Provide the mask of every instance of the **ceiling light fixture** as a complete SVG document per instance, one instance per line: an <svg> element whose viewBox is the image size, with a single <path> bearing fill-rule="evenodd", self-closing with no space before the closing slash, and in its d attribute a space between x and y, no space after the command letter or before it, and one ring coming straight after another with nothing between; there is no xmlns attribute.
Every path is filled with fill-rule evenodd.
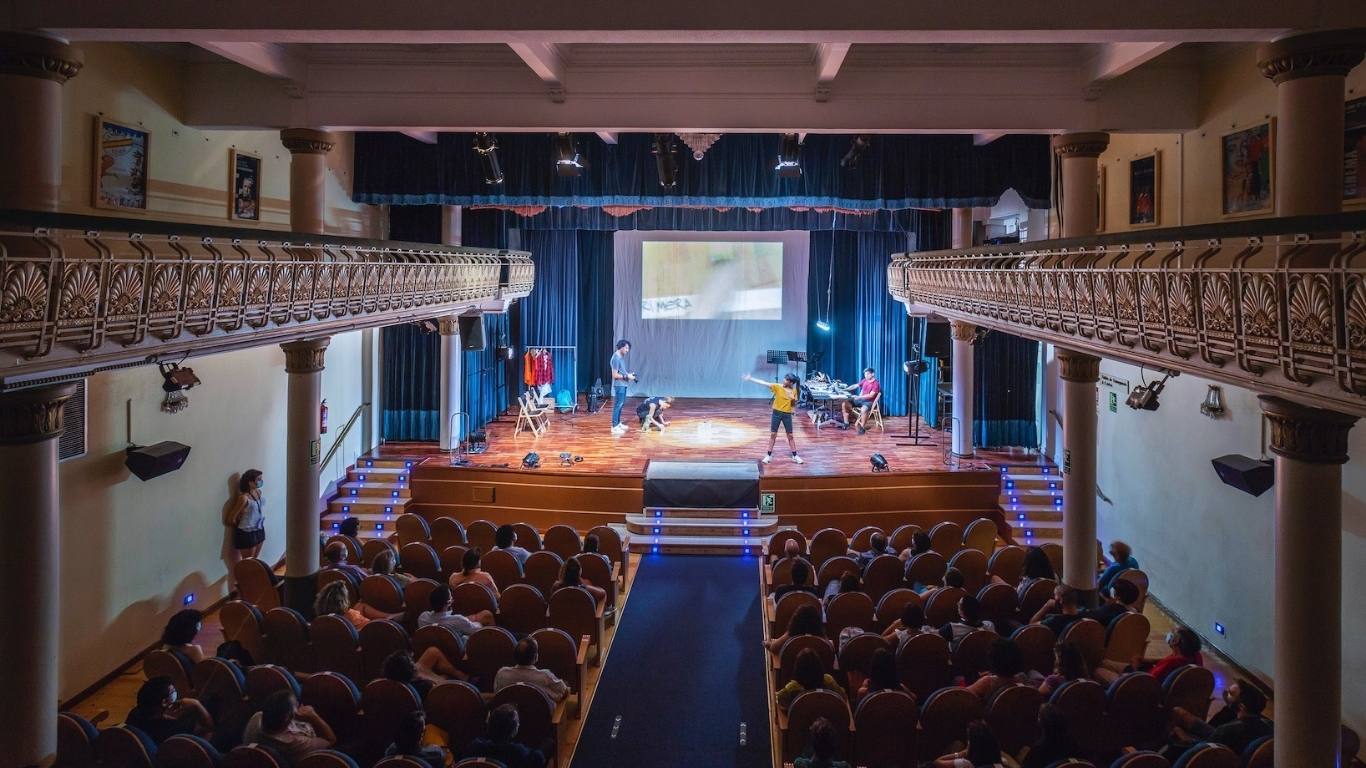
<svg viewBox="0 0 1366 768"><path fill-rule="evenodd" d="M1168 379L1176 374L1172 372L1166 372L1161 380L1150 383L1145 383L1135 387L1126 399L1126 406L1136 410L1156 411L1160 407L1159 396L1163 390Z"/></svg>
<svg viewBox="0 0 1366 768"><path fill-rule="evenodd" d="M491 185L501 184L505 179L497 155L497 144L496 137L489 133L483 132L477 132L474 137L473 146L479 158L484 177L485 183Z"/></svg>
<svg viewBox="0 0 1366 768"><path fill-rule="evenodd" d="M559 176L564 177L578 177L585 166L572 135L568 133L559 133L555 139L556 153L556 169Z"/></svg>
<svg viewBox="0 0 1366 768"><path fill-rule="evenodd" d="M848 170L856 168L871 144L871 135L867 134L859 134L852 139L848 149L840 162L841 167Z"/></svg>
<svg viewBox="0 0 1366 768"><path fill-rule="evenodd" d="M800 153L801 143L797 133L785 133L782 138L779 155L774 169L781 178L797 178L801 176Z"/></svg>
<svg viewBox="0 0 1366 768"><path fill-rule="evenodd" d="M677 159L675 155L675 146L670 135L661 133L655 134L653 153L655 155L660 186L664 188L673 188L677 186Z"/></svg>

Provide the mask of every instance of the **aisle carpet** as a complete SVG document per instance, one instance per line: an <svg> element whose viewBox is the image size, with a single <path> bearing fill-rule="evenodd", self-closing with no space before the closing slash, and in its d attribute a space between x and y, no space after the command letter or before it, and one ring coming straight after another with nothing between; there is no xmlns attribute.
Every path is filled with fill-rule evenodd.
<svg viewBox="0 0 1366 768"><path fill-rule="evenodd" d="M572 762L573 768L615 767L694 768L701 766L735 766L739 768L771 768L771 758L757 558L671 555L644 555ZM746 746L740 746L740 723L746 723ZM618 715L621 721L615 738L611 735Z"/></svg>

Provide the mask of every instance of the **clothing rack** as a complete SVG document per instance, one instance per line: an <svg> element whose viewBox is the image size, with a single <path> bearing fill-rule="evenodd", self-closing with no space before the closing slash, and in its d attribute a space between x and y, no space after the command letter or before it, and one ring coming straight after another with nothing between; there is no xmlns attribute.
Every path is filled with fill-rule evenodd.
<svg viewBox="0 0 1366 768"><path fill-rule="evenodd" d="M541 350L550 351L554 356L556 352L569 352L568 378L570 385L566 387L557 385L564 380L564 367L557 364L555 370L550 396L553 403L555 392L559 389L569 389L573 396L573 407L569 413L576 413L578 406L577 357L578 347L573 345L550 345L528 344L523 347L521 357L535 350Z"/></svg>

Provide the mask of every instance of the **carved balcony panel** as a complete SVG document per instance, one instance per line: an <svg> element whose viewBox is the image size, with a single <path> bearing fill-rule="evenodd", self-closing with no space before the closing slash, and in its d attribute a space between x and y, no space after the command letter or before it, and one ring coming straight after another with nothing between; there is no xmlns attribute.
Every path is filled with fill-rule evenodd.
<svg viewBox="0 0 1366 768"><path fill-rule="evenodd" d="M921 312L929 312L1103 356L1182 371L1348 413L1366 414L1366 212L1329 216L1266 219L972 249L895 255L887 274L892 297Z"/></svg>
<svg viewBox="0 0 1366 768"><path fill-rule="evenodd" d="M24 378L51 370L84 369L188 353L199 354L472 311L506 311L511 302L530 294L536 271L528 253L426 245L42 213L0 211L0 378Z"/></svg>

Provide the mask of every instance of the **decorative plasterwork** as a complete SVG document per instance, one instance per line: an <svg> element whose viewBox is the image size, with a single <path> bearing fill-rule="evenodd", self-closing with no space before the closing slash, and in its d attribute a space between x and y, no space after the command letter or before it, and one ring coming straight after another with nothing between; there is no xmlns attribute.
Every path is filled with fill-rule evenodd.
<svg viewBox="0 0 1366 768"><path fill-rule="evenodd" d="M17 444L34 442L59 436L63 427L63 406L75 393L78 386L74 383L61 384L14 391L0 394L0 444Z"/></svg>
<svg viewBox="0 0 1366 768"><path fill-rule="evenodd" d="M1356 417L1328 410L1304 406L1279 397L1263 396L1260 401L1271 428L1271 452L1298 461L1321 464L1342 464L1348 461L1348 433L1357 420Z"/></svg>
<svg viewBox="0 0 1366 768"><path fill-rule="evenodd" d="M1264 76L1273 80L1276 84L1303 77L1328 76L1345 77L1350 70L1361 63L1366 52L1366 28L1315 32L1293 35L1259 46L1257 53L1259 68Z"/></svg>
<svg viewBox="0 0 1366 768"><path fill-rule="evenodd" d="M44 36L5 32L0 32L0 74L30 76L53 80L58 83L64 83L79 73L83 66L83 55L79 50L58 40Z"/></svg>

